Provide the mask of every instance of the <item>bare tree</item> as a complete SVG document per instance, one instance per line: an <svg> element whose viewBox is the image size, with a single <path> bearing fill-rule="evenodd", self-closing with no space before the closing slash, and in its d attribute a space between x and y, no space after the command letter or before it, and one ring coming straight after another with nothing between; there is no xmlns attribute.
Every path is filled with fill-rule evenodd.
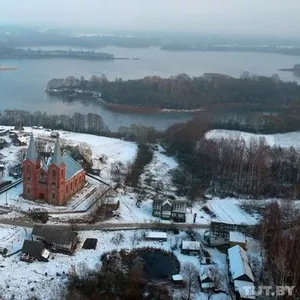
<svg viewBox="0 0 300 300"><path fill-rule="evenodd" d="M130 239L131 239L132 245L132 247L135 246L136 242L137 244L138 238L138 232L135 230L133 233L133 234Z"/></svg>
<svg viewBox="0 0 300 300"><path fill-rule="evenodd" d="M185 282L186 280L187 286L187 294L184 298L185 300L189 300L193 299L192 296L196 289L198 282L197 278L198 274L197 268L191 263L185 263L182 268L182 272Z"/></svg>

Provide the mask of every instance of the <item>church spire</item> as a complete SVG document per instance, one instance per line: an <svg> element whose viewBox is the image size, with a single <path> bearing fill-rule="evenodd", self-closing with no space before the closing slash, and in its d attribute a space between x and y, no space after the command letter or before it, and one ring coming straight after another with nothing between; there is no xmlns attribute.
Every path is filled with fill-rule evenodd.
<svg viewBox="0 0 300 300"><path fill-rule="evenodd" d="M59 142L59 141L58 137L55 144L54 152L52 156L51 163L56 164L58 166L60 166L62 162L62 157L61 150Z"/></svg>
<svg viewBox="0 0 300 300"><path fill-rule="evenodd" d="M34 139L33 134L31 134L30 140L26 155L26 159L34 162L38 160L38 154L36 148L35 142Z"/></svg>

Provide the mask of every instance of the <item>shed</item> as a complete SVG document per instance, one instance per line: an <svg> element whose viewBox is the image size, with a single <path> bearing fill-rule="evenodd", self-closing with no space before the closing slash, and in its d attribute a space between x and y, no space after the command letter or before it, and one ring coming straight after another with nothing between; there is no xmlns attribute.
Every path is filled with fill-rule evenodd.
<svg viewBox="0 0 300 300"><path fill-rule="evenodd" d="M21 257L21 261L32 262L36 260L41 261L48 262L49 256L50 256L50 252L46 249L44 243L37 241L25 240L23 244Z"/></svg>
<svg viewBox="0 0 300 300"><path fill-rule="evenodd" d="M183 276L180 274L174 274L176 275L172 275L172 282L176 284L181 284L183 281Z"/></svg>
<svg viewBox="0 0 300 300"><path fill-rule="evenodd" d="M246 239L245 234L242 233L237 231L230 231L229 234L229 241L230 247L232 247L236 245L238 245L245 249L246 247Z"/></svg>
<svg viewBox="0 0 300 300"><path fill-rule="evenodd" d="M59 136L59 132L56 132L52 131L50 135L52 139L53 138L59 138L60 134Z"/></svg>
<svg viewBox="0 0 300 300"><path fill-rule="evenodd" d="M165 241L167 241L167 233L165 232L158 232L150 231L152 232L147 232L145 236L145 239L148 240Z"/></svg>
<svg viewBox="0 0 300 300"><path fill-rule="evenodd" d="M84 243L82 247L84 249L91 249L95 250L97 245L97 239L93 238L87 238Z"/></svg>
<svg viewBox="0 0 300 300"><path fill-rule="evenodd" d="M196 255L200 254L200 251L201 247L200 242L194 241L182 241L181 246L181 253L184 254L192 255Z"/></svg>

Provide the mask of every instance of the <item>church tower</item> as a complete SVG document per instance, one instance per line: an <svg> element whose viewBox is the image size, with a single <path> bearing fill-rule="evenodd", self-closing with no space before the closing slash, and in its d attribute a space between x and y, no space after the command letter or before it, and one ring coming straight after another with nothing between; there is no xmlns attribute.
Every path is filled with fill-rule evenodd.
<svg viewBox="0 0 300 300"><path fill-rule="evenodd" d="M40 167L40 163L33 135L31 135L28 149L26 155L25 159L22 164L23 187L23 196L26 198L33 199L33 200L38 198L38 181L37 174Z"/></svg>
<svg viewBox="0 0 300 300"><path fill-rule="evenodd" d="M48 168L48 201L54 205L63 205L65 201L65 181L66 167L62 159L62 155L59 140L58 138L56 141L54 150L51 161Z"/></svg>

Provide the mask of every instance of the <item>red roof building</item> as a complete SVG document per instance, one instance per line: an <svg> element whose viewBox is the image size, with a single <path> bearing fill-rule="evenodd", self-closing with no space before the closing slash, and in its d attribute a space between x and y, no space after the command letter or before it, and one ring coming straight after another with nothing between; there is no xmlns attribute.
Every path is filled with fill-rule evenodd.
<svg viewBox="0 0 300 300"><path fill-rule="evenodd" d="M85 172L81 165L77 162L67 153L62 154L59 142L59 139L57 139L52 157L49 160L47 164L42 165L37 152L35 142L33 136L31 136L29 145L25 159L22 164L23 186L23 197L32 200L41 200L53 205L65 205L70 197L71 197L84 187L85 183Z"/></svg>

